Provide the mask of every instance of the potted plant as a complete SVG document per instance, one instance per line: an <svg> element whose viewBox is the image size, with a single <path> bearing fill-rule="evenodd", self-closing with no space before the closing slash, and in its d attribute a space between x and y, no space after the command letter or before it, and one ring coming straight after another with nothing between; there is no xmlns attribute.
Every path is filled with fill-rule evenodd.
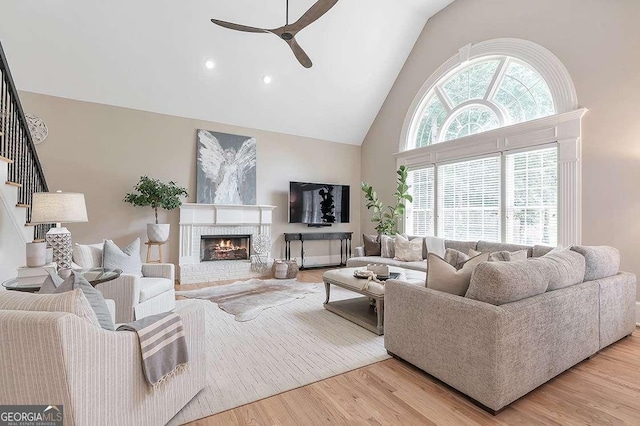
<svg viewBox="0 0 640 426"><path fill-rule="evenodd" d="M169 211L179 207L182 203L179 197L188 197L188 193L186 189L179 186L174 182L164 183L157 179L150 178L146 176L142 176L139 181L134 187L136 192L126 194L123 201L136 206L144 207L149 206L153 208L155 213L155 223L147 224L147 233L149 242L166 242L169 236L170 224L158 224L158 209L161 208Z"/></svg>
<svg viewBox="0 0 640 426"><path fill-rule="evenodd" d="M405 166L401 166L397 171L397 187L396 191L393 195L396 200L395 206L388 206L384 207L377 194L370 185L364 182L361 183L361 188L365 195L367 209L372 209L373 213L371 219L372 222L377 224L375 228L379 235L395 235L397 232L397 220L405 211L405 201L413 202L412 196L408 193L409 185L407 186L408 170Z"/></svg>

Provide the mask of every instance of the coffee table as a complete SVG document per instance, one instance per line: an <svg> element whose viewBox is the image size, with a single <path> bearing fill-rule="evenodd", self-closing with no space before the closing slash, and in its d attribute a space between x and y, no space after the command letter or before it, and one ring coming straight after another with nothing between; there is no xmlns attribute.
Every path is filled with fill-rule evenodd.
<svg viewBox="0 0 640 426"><path fill-rule="evenodd" d="M373 281L369 283L368 289L364 290L367 280L354 277L354 271L367 269L360 267L358 268L345 268L326 271L323 275L326 293L326 299L323 305L326 309L378 335L384 334L384 284ZM401 274L395 279L425 284L426 273L395 267L390 267L390 272ZM330 301L330 288L331 284L364 296L331 302ZM376 300L375 308L371 303L371 299Z"/></svg>

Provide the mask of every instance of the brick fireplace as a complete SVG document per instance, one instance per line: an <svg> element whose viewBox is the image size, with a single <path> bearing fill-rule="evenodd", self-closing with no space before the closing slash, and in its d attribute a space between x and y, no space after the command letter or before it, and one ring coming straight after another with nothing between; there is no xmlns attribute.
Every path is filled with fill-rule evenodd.
<svg viewBox="0 0 640 426"><path fill-rule="evenodd" d="M272 213L275 206L261 206L219 205L184 203L180 208L180 228L179 275L181 284L188 284L262 276L257 272L251 271L251 240L260 234L265 234L274 239L271 233ZM270 252L261 257L268 263L271 259Z"/></svg>

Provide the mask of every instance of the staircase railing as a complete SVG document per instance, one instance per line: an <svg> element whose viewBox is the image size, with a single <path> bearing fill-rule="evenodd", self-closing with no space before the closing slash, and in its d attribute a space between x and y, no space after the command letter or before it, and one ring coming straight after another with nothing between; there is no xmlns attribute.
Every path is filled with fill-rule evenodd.
<svg viewBox="0 0 640 426"><path fill-rule="evenodd" d="M8 64L4 51L0 42L0 155L12 161L8 164L8 179L7 184L15 186L18 190L18 207L23 207L27 209L27 223L31 217L31 204L34 192L48 192L48 186L28 126L27 122ZM35 225L34 230L34 240L44 239L45 234L52 225Z"/></svg>

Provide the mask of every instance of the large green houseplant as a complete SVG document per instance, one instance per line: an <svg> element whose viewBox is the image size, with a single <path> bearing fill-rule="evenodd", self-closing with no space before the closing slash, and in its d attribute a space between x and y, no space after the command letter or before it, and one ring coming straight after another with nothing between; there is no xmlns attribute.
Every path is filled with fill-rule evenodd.
<svg viewBox="0 0 640 426"><path fill-rule="evenodd" d="M406 166L401 166L397 171L397 188L393 196L396 201L395 205L385 207L379 198L377 193L370 185L365 182L361 182L361 188L365 195L367 209L373 210L371 221L377 224L375 228L379 234L390 235L395 235L398 230L398 218L404 215L406 209L405 202L413 202L412 196L408 193L409 187L407 183L408 173Z"/></svg>
<svg viewBox="0 0 640 426"><path fill-rule="evenodd" d="M176 183L172 181L165 183L157 179L150 178L147 176L142 176L139 181L134 187L135 192L126 194L123 201L139 207L152 207L155 214L155 223L151 223L147 224L147 233L149 242L166 242L169 236L170 224L158 224L158 209L171 210L179 207L182 203L179 197L188 197L188 193L186 189L177 185Z"/></svg>

